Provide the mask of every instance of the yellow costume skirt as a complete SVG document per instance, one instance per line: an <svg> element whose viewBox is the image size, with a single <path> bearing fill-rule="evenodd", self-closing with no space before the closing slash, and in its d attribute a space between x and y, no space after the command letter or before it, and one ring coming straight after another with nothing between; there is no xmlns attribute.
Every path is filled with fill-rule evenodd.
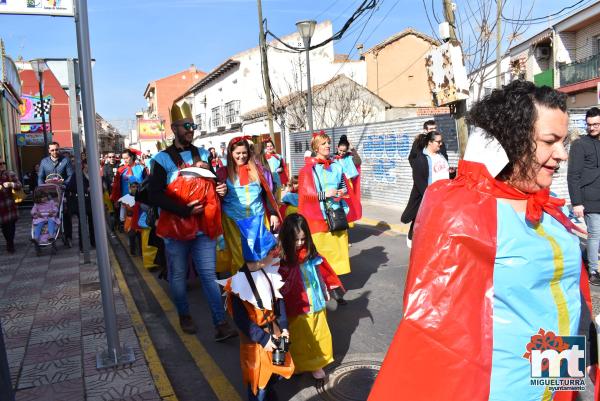
<svg viewBox="0 0 600 401"><path fill-rule="evenodd" d="M325 232L313 233L312 236L313 241L319 254L323 256L331 266L338 276L350 273L351 271L349 257L348 233L346 229L345 231L329 232Z"/></svg>
<svg viewBox="0 0 600 401"><path fill-rule="evenodd" d="M141 229L141 243L143 264L146 269L151 269L158 266L154 263L158 250L158 248L149 245L150 229L146 228L147 229Z"/></svg>
<svg viewBox="0 0 600 401"><path fill-rule="evenodd" d="M241 235L235 221L233 220L223 213L222 218L223 233L226 245L226 249L231 256L231 269L230 267L231 274L235 274L245 263L241 243ZM265 215L265 226L269 229L270 225ZM224 260L227 258L225 254L220 256ZM220 269L219 272L223 272Z"/></svg>
<svg viewBox="0 0 600 401"><path fill-rule="evenodd" d="M294 373L311 372L320 369L334 361L332 345L332 338L326 316L326 311L325 309L316 313L303 314L289 319L289 323L290 341L291 339L290 351L295 367Z"/></svg>
<svg viewBox="0 0 600 401"><path fill-rule="evenodd" d="M110 196L108 192L104 190L103 195L103 202L108 213L113 213L114 211L114 206L111 200L110 201Z"/></svg>
<svg viewBox="0 0 600 401"><path fill-rule="evenodd" d="M291 214L296 213L298 213L298 208L297 206L289 205L286 208L285 212L285 216L283 217L286 217Z"/></svg>

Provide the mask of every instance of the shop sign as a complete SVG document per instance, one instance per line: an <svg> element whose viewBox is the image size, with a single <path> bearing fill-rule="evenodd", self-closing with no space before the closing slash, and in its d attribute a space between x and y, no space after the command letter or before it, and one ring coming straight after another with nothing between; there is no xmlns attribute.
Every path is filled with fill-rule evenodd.
<svg viewBox="0 0 600 401"><path fill-rule="evenodd" d="M74 4L73 0L0 0L0 14L28 14L39 15L62 16L74 17Z"/></svg>

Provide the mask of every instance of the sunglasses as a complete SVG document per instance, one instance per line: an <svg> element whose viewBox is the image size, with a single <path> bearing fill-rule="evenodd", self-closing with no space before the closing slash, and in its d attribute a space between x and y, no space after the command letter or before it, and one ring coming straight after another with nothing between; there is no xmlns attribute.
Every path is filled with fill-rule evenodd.
<svg viewBox="0 0 600 401"><path fill-rule="evenodd" d="M176 126L181 126L186 130L196 130L198 127L198 125L193 123L185 122L187 123L179 124L173 124Z"/></svg>

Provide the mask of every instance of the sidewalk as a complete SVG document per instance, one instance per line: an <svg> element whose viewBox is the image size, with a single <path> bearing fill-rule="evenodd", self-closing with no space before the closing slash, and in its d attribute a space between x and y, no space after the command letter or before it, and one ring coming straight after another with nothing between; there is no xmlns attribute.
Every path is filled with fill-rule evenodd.
<svg viewBox="0 0 600 401"><path fill-rule="evenodd" d="M120 342L133 348L136 358L133 364L115 369L96 370L96 353L106 348L106 340L98 274L95 263L84 265L82 256L78 251L76 237L72 249L65 248L60 241L56 255L51 256L48 248L44 250L42 256L36 257L30 242L30 218L23 212L17 225L16 254L6 255L4 241L0 239L0 313L13 386L18 401L32 400L59 401L161 400L153 380L132 324L132 320L116 281L114 291ZM76 218L74 218L74 235L77 235Z"/></svg>
<svg viewBox="0 0 600 401"><path fill-rule="evenodd" d="M410 224L404 224L400 222L400 217L404 209L404 208L394 206L378 204L363 200L362 202L363 212L363 218L357 223L375 227L384 232L388 231L397 234L407 234L409 230Z"/></svg>

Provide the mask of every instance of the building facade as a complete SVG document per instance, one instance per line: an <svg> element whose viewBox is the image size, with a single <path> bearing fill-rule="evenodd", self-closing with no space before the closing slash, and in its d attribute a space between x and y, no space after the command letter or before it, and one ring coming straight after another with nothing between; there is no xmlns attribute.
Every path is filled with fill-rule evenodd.
<svg viewBox="0 0 600 401"><path fill-rule="evenodd" d="M20 132L19 109L21 94L21 83L16 66L12 59L5 54L4 45L0 39L0 156L7 164L7 168L20 173L21 170L17 152L16 141L16 134Z"/></svg>

